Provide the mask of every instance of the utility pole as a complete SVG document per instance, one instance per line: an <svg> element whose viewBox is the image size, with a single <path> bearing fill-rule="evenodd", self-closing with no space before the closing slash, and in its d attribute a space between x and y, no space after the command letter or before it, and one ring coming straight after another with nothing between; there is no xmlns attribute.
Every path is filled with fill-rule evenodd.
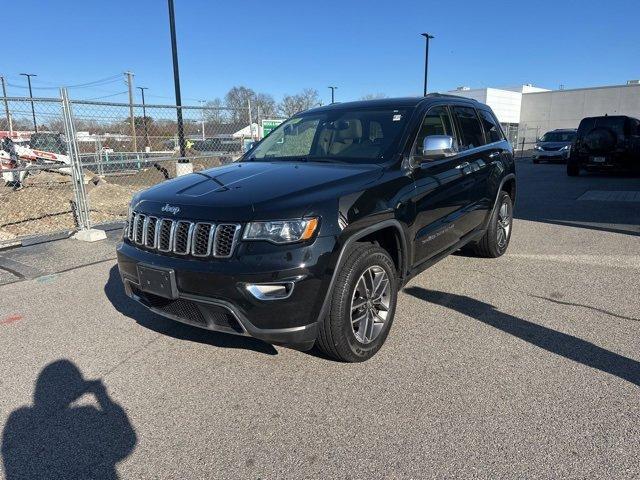
<svg viewBox="0 0 640 480"><path fill-rule="evenodd" d="M31 105L32 115L35 134L36 133L38 132L34 106L32 91L31 81L31 77L33 76L37 76L38 75L34 74L21 73L20 75L26 76L28 81L29 94Z"/></svg>
<svg viewBox="0 0 640 480"><path fill-rule="evenodd" d="M248 107L249 123L250 132L252 140L254 140L253 129L253 120L252 116L251 103L250 98L247 98Z"/></svg>
<svg viewBox="0 0 640 480"><path fill-rule="evenodd" d="M145 135L145 144L146 150L148 150L150 145L149 143L149 139L147 121L146 111L145 98L144 90L148 89L148 87L135 87L140 90L142 98L143 118L143 123Z"/></svg>
<svg viewBox="0 0 640 480"><path fill-rule="evenodd" d="M133 73L129 71L125 72L125 74L127 77L126 81L128 85L129 103L130 119L131 139L132 137L133 152L137 152L137 144L135 124L133 104Z"/></svg>
<svg viewBox="0 0 640 480"><path fill-rule="evenodd" d="M201 114L202 132L202 140L205 140L205 109L204 107L206 103L206 100L198 100L198 101L202 106Z"/></svg>
<svg viewBox="0 0 640 480"><path fill-rule="evenodd" d="M335 90L339 87L335 86L328 86L329 89L331 89L331 102L332 104L335 103Z"/></svg>
<svg viewBox="0 0 640 480"><path fill-rule="evenodd" d="M430 39L436 38L428 33L422 33L421 36L424 36L426 40L425 58L424 79L424 96L428 95L427 94L427 87L428 69L429 47Z"/></svg>
<svg viewBox="0 0 640 480"><path fill-rule="evenodd" d="M189 163L189 161L185 159L186 155L182 109L181 98L177 46L175 22L175 17L174 4L173 0L168 0L169 17L172 52L174 78L175 96L177 115L178 138L180 151L180 158L179 163Z"/></svg>
<svg viewBox="0 0 640 480"><path fill-rule="evenodd" d="M5 80L4 76L0 75L0 79L2 86L2 91L6 116L8 128L10 133L10 136L12 136L12 123L11 116L9 110L7 98Z"/></svg>

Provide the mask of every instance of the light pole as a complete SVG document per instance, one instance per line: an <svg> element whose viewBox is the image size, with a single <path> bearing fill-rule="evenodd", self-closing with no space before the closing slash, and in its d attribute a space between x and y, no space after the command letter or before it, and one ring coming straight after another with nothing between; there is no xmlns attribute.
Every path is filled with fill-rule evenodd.
<svg viewBox="0 0 640 480"><path fill-rule="evenodd" d="M339 87L335 86L328 86L329 89L331 89L331 102L332 104L335 103L335 90Z"/></svg>
<svg viewBox="0 0 640 480"><path fill-rule="evenodd" d="M424 96L428 95L427 94L427 87L428 69L429 47L430 39L436 38L428 33L422 33L421 36L425 37L426 41L425 57L424 78Z"/></svg>
<svg viewBox="0 0 640 480"><path fill-rule="evenodd" d="M148 149L150 145L149 142L148 130L147 121L146 111L145 98L144 90L148 89L148 87L135 87L140 90L142 99L143 117L143 124L145 135L145 147Z"/></svg>
<svg viewBox="0 0 640 480"><path fill-rule="evenodd" d="M31 105L32 115L35 133L37 133L38 132L33 100L32 92L31 79L32 76L38 76L35 74L22 73L19 75L25 76L27 77L28 83L29 93Z"/></svg>
<svg viewBox="0 0 640 480"><path fill-rule="evenodd" d="M180 153L180 158L179 163L189 163L189 161L184 158L186 155L182 109L181 100L181 95L179 75L178 59L176 33L175 23L174 0L168 0L169 17L173 65L175 96L177 111L177 116L178 138Z"/></svg>
<svg viewBox="0 0 640 480"><path fill-rule="evenodd" d="M0 80L2 88L2 95L3 95L5 111L7 123L7 127L12 137L13 132L11 117L8 104L7 97L5 82L4 76L0 75Z"/></svg>

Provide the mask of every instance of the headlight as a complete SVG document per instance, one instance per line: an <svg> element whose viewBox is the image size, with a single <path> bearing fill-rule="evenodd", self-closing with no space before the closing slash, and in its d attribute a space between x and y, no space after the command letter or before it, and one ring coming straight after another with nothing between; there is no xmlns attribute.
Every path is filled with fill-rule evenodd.
<svg viewBox="0 0 640 480"><path fill-rule="evenodd" d="M316 230L319 223L318 217L312 218L276 221L254 222L249 223L245 229L243 236L243 240L263 240L278 244L291 243L310 239Z"/></svg>
<svg viewBox="0 0 640 480"><path fill-rule="evenodd" d="M567 145L563 147L559 150L562 151L569 151L571 149L571 145Z"/></svg>
<svg viewBox="0 0 640 480"><path fill-rule="evenodd" d="M535 144L534 149L538 151L543 151L543 148L541 146L537 145L536 146Z"/></svg>

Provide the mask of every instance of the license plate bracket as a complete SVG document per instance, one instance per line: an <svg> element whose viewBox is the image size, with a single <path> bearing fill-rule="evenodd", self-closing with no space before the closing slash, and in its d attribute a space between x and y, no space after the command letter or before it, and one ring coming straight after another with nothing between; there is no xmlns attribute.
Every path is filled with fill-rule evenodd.
<svg viewBox="0 0 640 480"><path fill-rule="evenodd" d="M137 268L140 285L141 290L152 294L171 299L176 299L178 295L177 287L175 277L175 271L171 269L167 269L138 264Z"/></svg>
<svg viewBox="0 0 640 480"><path fill-rule="evenodd" d="M597 163L605 163L606 161L606 157L600 156L595 156L591 158L592 162Z"/></svg>

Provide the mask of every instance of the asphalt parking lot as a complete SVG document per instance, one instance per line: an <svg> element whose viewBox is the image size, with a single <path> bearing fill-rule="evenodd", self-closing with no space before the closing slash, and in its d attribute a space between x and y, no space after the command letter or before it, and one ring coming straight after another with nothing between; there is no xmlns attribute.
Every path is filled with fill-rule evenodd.
<svg viewBox="0 0 640 480"><path fill-rule="evenodd" d="M452 255L412 281L400 295L396 319L386 344L377 356L363 364L341 364L326 359L315 352L304 353L247 339L198 330L151 314L125 297L113 258L114 231L101 245L88 245L69 240L0 252L0 422L2 429L2 474L7 478L56 478L57 472L75 472L77 478L288 478L639 478L640 474L640 206L640 178L597 176L566 177L563 165L519 163L519 187L512 241L508 254L496 261Z"/></svg>

